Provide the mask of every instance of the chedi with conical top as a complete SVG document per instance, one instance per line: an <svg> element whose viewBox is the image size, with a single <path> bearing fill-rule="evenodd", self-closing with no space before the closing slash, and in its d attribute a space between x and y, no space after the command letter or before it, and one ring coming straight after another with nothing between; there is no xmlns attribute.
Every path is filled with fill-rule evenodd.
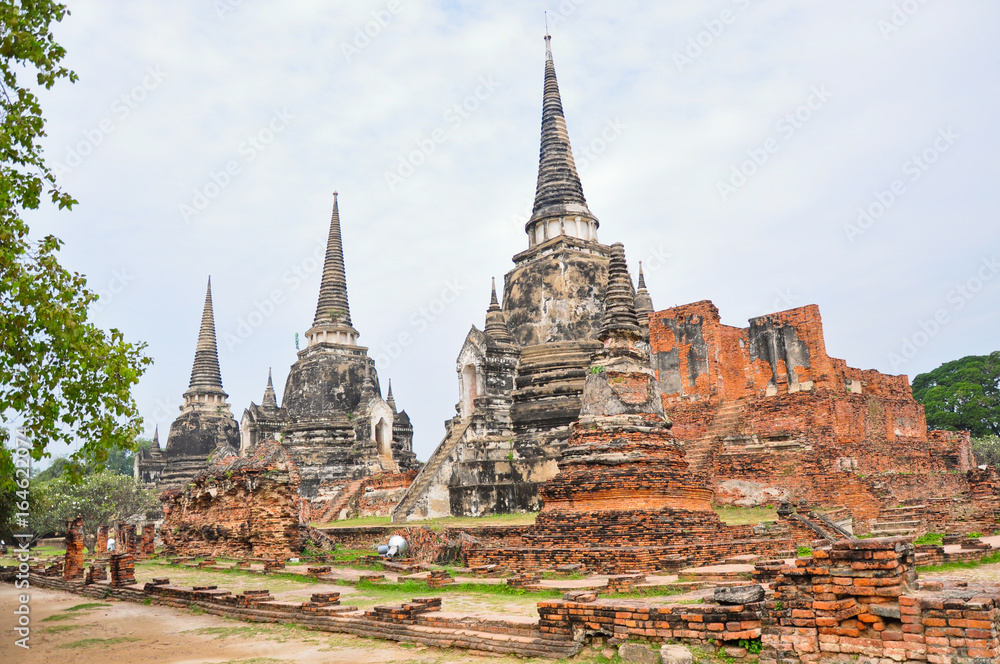
<svg viewBox="0 0 1000 664"><path fill-rule="evenodd" d="M333 494L350 480L380 473L406 471L418 465L412 450L412 429L407 418L383 399L374 360L368 356L367 348L357 345L359 333L353 326L349 305L338 196L335 192L319 295L312 325L306 333L307 347L298 352L298 359L290 369L279 408L269 376L262 405L251 404L242 418L242 455L252 454L257 443L278 436L301 472L300 494L312 498L326 493Z"/></svg>
<svg viewBox="0 0 1000 664"><path fill-rule="evenodd" d="M209 457L236 455L239 444L239 428L226 401L228 395L223 389L216 342L211 282L209 278L198 340L188 389L185 393L181 413L171 425L165 449L162 451L163 467L156 484L161 488L184 486L199 472L209 466Z"/></svg>
<svg viewBox="0 0 1000 664"><path fill-rule="evenodd" d="M446 435L427 464L435 473L420 476L393 515L395 521L452 515L474 516L539 509L537 486L555 474L561 451L571 433L570 425L579 418L584 384L593 354L603 349L600 341L611 251L596 238L600 224L588 206L573 155L553 59L550 36L546 34L542 113L536 189L531 214L525 226L529 247L513 257L514 266L504 277L502 299L493 293L483 329L471 327L456 362L460 395L456 416L446 423Z"/></svg>

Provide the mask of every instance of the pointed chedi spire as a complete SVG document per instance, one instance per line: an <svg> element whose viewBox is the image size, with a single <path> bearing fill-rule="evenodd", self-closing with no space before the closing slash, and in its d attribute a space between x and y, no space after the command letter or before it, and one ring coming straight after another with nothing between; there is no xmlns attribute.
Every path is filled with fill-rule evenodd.
<svg viewBox="0 0 1000 664"><path fill-rule="evenodd" d="M152 439L151 450L160 451L159 439L158 436L158 425L156 425L154 429L154 434Z"/></svg>
<svg viewBox="0 0 1000 664"><path fill-rule="evenodd" d="M613 336L639 338L640 332L635 306L636 295L627 266L625 258L624 247L621 243L616 243L611 246L611 257L609 267L608 285L605 297L605 313L600 338L605 340Z"/></svg>
<svg viewBox="0 0 1000 664"><path fill-rule="evenodd" d="M359 335L352 325L349 308L343 252L339 212L338 193L334 191L334 202L318 302L312 328L306 333L310 346L316 343L334 343L354 345Z"/></svg>
<svg viewBox="0 0 1000 664"><path fill-rule="evenodd" d="M267 383L262 401L262 408L267 411L278 411L278 406L272 380L271 370L269 367L269 371Z"/></svg>
<svg viewBox="0 0 1000 664"><path fill-rule="evenodd" d="M649 314L654 312L653 304L645 283L641 260L639 266L639 276L635 299L635 308L639 324L643 327L648 327L648 322Z"/></svg>
<svg viewBox="0 0 1000 664"><path fill-rule="evenodd" d="M486 334L496 342L502 344L513 344L514 341L508 329L505 316L498 301L494 277L492 284L491 302L487 312L484 330Z"/></svg>
<svg viewBox="0 0 1000 664"><path fill-rule="evenodd" d="M393 414L397 413L396 406L392 390L391 379L388 379L388 387L387 392L386 401L392 410Z"/></svg>
<svg viewBox="0 0 1000 664"><path fill-rule="evenodd" d="M560 235L567 235L586 240L596 241L596 233L599 223L587 206L571 149L551 49L551 35L545 34L546 56L539 165L535 198L531 217L525 227L531 246Z"/></svg>
<svg viewBox="0 0 1000 664"><path fill-rule="evenodd" d="M209 277L200 330L188 389L184 394L186 407L194 403L216 406L228 396L223 389L219 364L215 331L211 286L211 278Z"/></svg>

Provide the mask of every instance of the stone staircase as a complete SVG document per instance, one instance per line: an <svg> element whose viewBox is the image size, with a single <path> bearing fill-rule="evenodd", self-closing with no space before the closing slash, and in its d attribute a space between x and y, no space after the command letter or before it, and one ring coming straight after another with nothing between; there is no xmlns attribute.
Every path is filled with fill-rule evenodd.
<svg viewBox="0 0 1000 664"><path fill-rule="evenodd" d="M442 468L451 456L455 448L463 438L466 431L471 423L471 418L466 418L454 426L451 432L441 443L418 474L402 499L392 511L392 523L404 523L419 501L434 483L447 483L448 478L437 477L441 474Z"/></svg>
<svg viewBox="0 0 1000 664"><path fill-rule="evenodd" d="M744 405L743 400L737 400L724 403L716 412L711 423L706 432L701 438L686 443L685 452L685 457L692 471L704 470L710 459L712 451L717 441L736 432L742 416Z"/></svg>
<svg viewBox="0 0 1000 664"><path fill-rule="evenodd" d="M340 519L343 512L349 505L352 498L356 496L364 481L365 480L355 480L350 482L340 490L312 520L314 523L323 524L335 521Z"/></svg>
<svg viewBox="0 0 1000 664"><path fill-rule="evenodd" d="M920 515L922 510L927 506L923 504L904 507L882 509L875 521L870 534L876 537L907 536L917 533L922 523Z"/></svg>

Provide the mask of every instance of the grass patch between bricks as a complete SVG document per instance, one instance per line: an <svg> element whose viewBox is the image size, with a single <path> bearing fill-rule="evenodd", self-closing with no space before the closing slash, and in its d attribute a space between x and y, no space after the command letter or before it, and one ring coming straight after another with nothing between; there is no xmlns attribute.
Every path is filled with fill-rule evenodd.
<svg viewBox="0 0 1000 664"><path fill-rule="evenodd" d="M713 510L726 525L753 525L765 522L772 522L777 521L777 509L768 507L754 507L750 508L744 507L714 505Z"/></svg>

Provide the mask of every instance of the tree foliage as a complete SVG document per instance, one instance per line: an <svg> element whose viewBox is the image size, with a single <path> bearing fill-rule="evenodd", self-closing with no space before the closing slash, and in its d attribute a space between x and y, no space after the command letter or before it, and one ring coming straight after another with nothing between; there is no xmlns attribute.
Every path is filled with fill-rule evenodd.
<svg viewBox="0 0 1000 664"><path fill-rule="evenodd" d="M64 532L67 522L78 515L82 517L85 540L91 542L100 526L110 526L133 519L144 519L147 512L158 504L154 495L133 478L105 470L86 476L80 481L66 474L48 482L33 483L32 492L38 494L47 509L32 511L32 529L42 532Z"/></svg>
<svg viewBox="0 0 1000 664"><path fill-rule="evenodd" d="M103 464L90 464L80 469L80 474L84 476L97 473L105 469L115 474L129 476L134 475L134 461L136 454L129 450L118 447L109 449L107 458ZM44 482L60 477L64 472L71 472L76 469L73 461L64 456L55 456L47 468L34 475L34 479ZM150 448L152 441L148 439L139 438L135 442L138 450Z"/></svg>
<svg viewBox="0 0 1000 664"><path fill-rule="evenodd" d="M992 435L979 438L973 438L971 442L972 451L977 465L991 465L1000 468L1000 436Z"/></svg>
<svg viewBox="0 0 1000 664"><path fill-rule="evenodd" d="M88 306L97 299L82 275L65 270L56 259L62 241L50 235L33 240L23 212L38 209L46 196L61 209L69 209L77 202L60 188L42 156L41 138L45 136L43 114L34 89L51 87L61 79L76 81L76 75L60 64L66 53L51 34L51 26L68 15L66 6L49 0L0 0L0 418L19 418L18 424L32 444L31 457L39 461L53 442L84 441L71 458L71 472L77 475L84 464L105 462L112 448L130 449L142 423L130 391L151 360L143 355L144 344L129 344L116 328L105 332L88 321ZM9 432L0 428L0 478L9 482L13 474Z"/></svg>
<svg viewBox="0 0 1000 664"><path fill-rule="evenodd" d="M981 356L969 356L946 363L931 372L916 376L912 384L914 398L924 405L928 425L932 428L950 430L969 430L974 438L1000 434L1000 350L989 355Z"/></svg>

